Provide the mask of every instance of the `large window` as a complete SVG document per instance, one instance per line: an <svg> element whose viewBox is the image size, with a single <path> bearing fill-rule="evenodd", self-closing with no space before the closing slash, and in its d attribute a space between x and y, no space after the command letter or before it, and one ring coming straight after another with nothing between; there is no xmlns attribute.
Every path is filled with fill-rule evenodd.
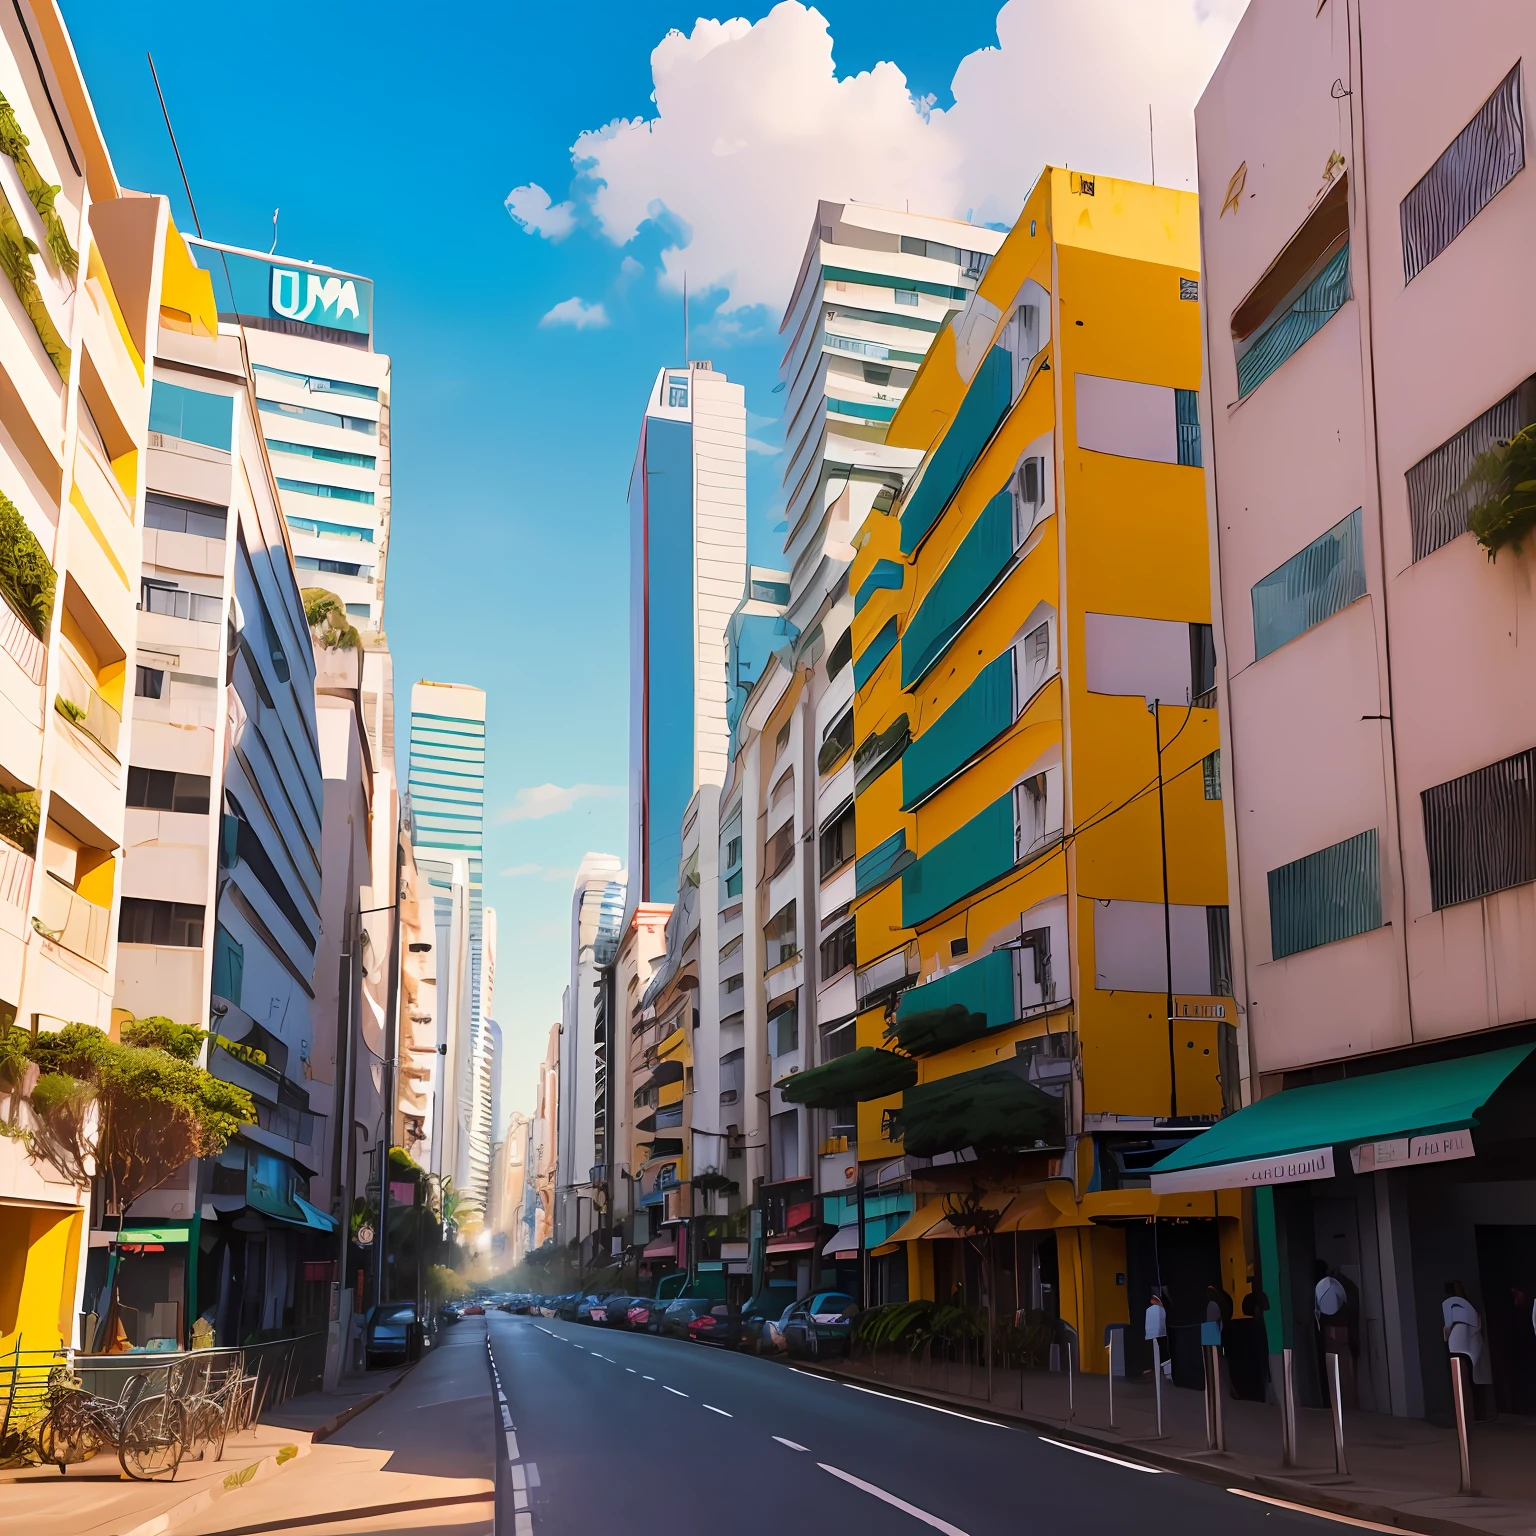
<svg viewBox="0 0 1536 1536"><path fill-rule="evenodd" d="M266 439L267 447L271 450L318 461L371 470L376 467L377 461L375 456L306 444L270 439Z"/></svg>
<svg viewBox="0 0 1536 1536"><path fill-rule="evenodd" d="M221 540L226 537L228 508L148 490L145 496L144 526L157 530L191 534Z"/></svg>
<svg viewBox="0 0 1536 1536"><path fill-rule="evenodd" d="M376 387L363 384L294 372L260 364L253 364L253 373L287 382L313 393L348 396L374 401L378 400L379 392Z"/></svg>
<svg viewBox="0 0 1536 1536"><path fill-rule="evenodd" d="M837 812L821 831L819 841L819 861L820 877L823 881L845 866L854 858L855 836L854 808L851 802Z"/></svg>
<svg viewBox="0 0 1536 1536"><path fill-rule="evenodd" d="M827 979L856 964L856 923L850 920L821 942L820 953L822 980Z"/></svg>
<svg viewBox="0 0 1536 1536"><path fill-rule="evenodd" d="M232 446L233 397L166 383L156 378L152 385L149 431L229 452Z"/></svg>
<svg viewBox="0 0 1536 1536"><path fill-rule="evenodd" d="M119 941L123 943L183 947L201 947L206 911L202 905L141 898L123 897L120 909Z"/></svg>
<svg viewBox="0 0 1536 1536"><path fill-rule="evenodd" d="M1356 510L1252 587L1252 603L1256 659L1267 655L1332 616L1365 594L1366 588L1360 509Z"/></svg>
<svg viewBox="0 0 1536 1536"><path fill-rule="evenodd" d="M1382 908L1377 829L1372 829L1268 872L1272 958L1276 959L1382 927Z"/></svg>
<svg viewBox="0 0 1536 1536"><path fill-rule="evenodd" d="M352 488L286 478L279 476L276 483L280 489L326 499L335 499L354 502L365 505L374 505L375 497L373 492Z"/></svg>
<svg viewBox="0 0 1536 1536"><path fill-rule="evenodd" d="M777 1057L796 1051L799 1047L798 1010L796 1003L791 1002L776 1009L768 1018L768 1034L770 1055Z"/></svg>
<svg viewBox="0 0 1536 1536"><path fill-rule="evenodd" d="M818 754L818 772L825 773L841 760L852 747L854 726L853 711L851 705L826 727Z"/></svg>
<svg viewBox="0 0 1536 1536"><path fill-rule="evenodd" d="M132 807L206 815L210 805L210 778L205 775L129 766L126 805Z"/></svg>
<svg viewBox="0 0 1536 1536"><path fill-rule="evenodd" d="M1536 881L1536 749L1530 749L1421 792L1433 906L1438 909Z"/></svg>
<svg viewBox="0 0 1536 1536"><path fill-rule="evenodd" d="M141 606L143 611L195 621L216 624L223 620L223 602L220 597L192 592L180 588L172 583L144 577L141 590Z"/></svg>
<svg viewBox="0 0 1536 1536"><path fill-rule="evenodd" d="M771 969L795 958L799 953L796 905L795 901L790 901L773 916L764 928L767 967Z"/></svg>
<svg viewBox="0 0 1536 1536"><path fill-rule="evenodd" d="M378 424L374 421L311 407L258 398L257 404L260 411L266 413L276 413L315 424L360 432L372 436L377 436Z"/></svg>

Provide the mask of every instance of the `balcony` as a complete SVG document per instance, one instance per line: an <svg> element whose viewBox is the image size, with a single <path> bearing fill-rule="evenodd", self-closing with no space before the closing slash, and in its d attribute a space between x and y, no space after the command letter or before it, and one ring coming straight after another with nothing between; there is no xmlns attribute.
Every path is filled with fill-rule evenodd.
<svg viewBox="0 0 1536 1536"><path fill-rule="evenodd" d="M34 925L39 933L76 955L99 967L105 967L109 937L110 911L85 899L50 871L43 881Z"/></svg>
<svg viewBox="0 0 1536 1536"><path fill-rule="evenodd" d="M24 914L30 898L30 890L35 860L19 847L0 837L0 904L14 907Z"/></svg>
<svg viewBox="0 0 1536 1536"><path fill-rule="evenodd" d="M81 732L90 737L116 759L122 720L121 713L105 701L83 668L66 652L60 651L59 689L55 702L55 709Z"/></svg>
<svg viewBox="0 0 1536 1536"><path fill-rule="evenodd" d="M0 597L0 646L32 683L40 685L44 676L46 660L46 647L7 599Z"/></svg>

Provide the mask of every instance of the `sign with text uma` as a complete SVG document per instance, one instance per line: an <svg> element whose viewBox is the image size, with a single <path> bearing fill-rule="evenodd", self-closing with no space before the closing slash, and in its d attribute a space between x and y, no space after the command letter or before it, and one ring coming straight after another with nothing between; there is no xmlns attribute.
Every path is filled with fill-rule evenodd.
<svg viewBox="0 0 1536 1536"><path fill-rule="evenodd" d="M211 274L221 313L232 312L248 321L286 321L368 337L372 335L373 284L370 280L324 267L189 241L197 263Z"/></svg>

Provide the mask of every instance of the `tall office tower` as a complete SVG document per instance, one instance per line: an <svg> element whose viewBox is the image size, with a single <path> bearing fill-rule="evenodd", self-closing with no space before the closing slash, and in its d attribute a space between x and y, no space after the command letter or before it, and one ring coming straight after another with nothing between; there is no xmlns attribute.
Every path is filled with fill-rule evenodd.
<svg viewBox="0 0 1536 1536"><path fill-rule="evenodd" d="M412 688L411 746L408 778L417 866L432 892L436 942L436 992L439 1047L444 1047L436 1089L442 1135L432 1151L434 1168L453 1177L462 1190L470 1184L471 1090L482 1016L480 995L482 932L481 894L485 748L485 693L467 685L421 681Z"/></svg>
<svg viewBox="0 0 1536 1536"><path fill-rule="evenodd" d="M700 785L723 782L727 758L725 629L741 594L746 571L745 392L704 360L660 371L648 399L629 489L631 540L630 839L628 900L631 912L639 902L674 900L685 808Z"/></svg>

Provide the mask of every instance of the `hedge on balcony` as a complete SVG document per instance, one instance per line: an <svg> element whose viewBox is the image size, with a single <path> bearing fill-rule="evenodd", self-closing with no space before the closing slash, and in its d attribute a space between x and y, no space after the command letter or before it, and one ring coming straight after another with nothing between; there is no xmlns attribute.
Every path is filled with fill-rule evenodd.
<svg viewBox="0 0 1536 1536"><path fill-rule="evenodd" d="M45 639L51 619L56 589L56 572L20 512L9 498L0 493L0 591L36 636Z"/></svg>
<svg viewBox="0 0 1536 1536"><path fill-rule="evenodd" d="M994 1064L906 1090L900 1109L892 1112L891 1136L902 1142L906 1153L916 1156L932 1156L971 1147L981 1151L1061 1145L1064 1128L1062 1102L1027 1081L1027 1062L1021 1058Z"/></svg>
<svg viewBox="0 0 1536 1536"><path fill-rule="evenodd" d="M38 795L33 791L0 789L0 835L29 855L34 854L40 817Z"/></svg>
<svg viewBox="0 0 1536 1536"><path fill-rule="evenodd" d="M910 1058L884 1048L865 1046L834 1060L781 1079L775 1084L786 1102L805 1104L808 1108L835 1109L853 1103L881 1098L910 1088L917 1080L917 1063Z"/></svg>
<svg viewBox="0 0 1536 1536"><path fill-rule="evenodd" d="M46 242L52 259L72 279L78 272L78 254L70 241L64 224L55 207L59 186L48 183L36 166L29 152L29 138L23 131L12 107L4 96L0 94L0 150L13 160L28 199L35 208L44 227Z"/></svg>

